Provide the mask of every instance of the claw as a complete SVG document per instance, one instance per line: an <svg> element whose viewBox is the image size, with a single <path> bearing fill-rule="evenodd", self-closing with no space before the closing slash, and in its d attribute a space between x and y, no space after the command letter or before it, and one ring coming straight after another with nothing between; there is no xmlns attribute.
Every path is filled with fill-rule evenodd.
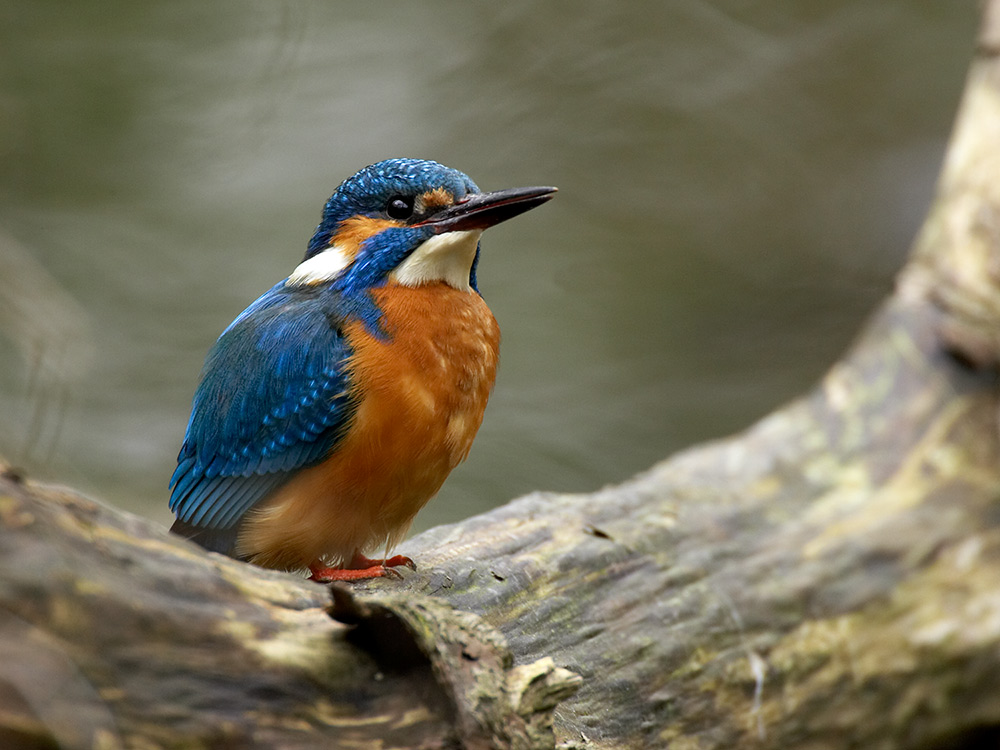
<svg viewBox="0 0 1000 750"><path fill-rule="evenodd" d="M390 568L401 566L406 566L413 570L418 568L412 559L403 555L396 555L381 561L385 567Z"/></svg>

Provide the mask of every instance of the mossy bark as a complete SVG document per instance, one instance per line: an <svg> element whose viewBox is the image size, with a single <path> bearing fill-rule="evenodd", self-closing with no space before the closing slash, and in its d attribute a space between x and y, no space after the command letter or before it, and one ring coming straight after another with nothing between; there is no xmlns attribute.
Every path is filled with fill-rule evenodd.
<svg viewBox="0 0 1000 750"><path fill-rule="evenodd" d="M684 452L623 485L588 495L533 494L490 513L425 533L404 546L421 568L398 578L329 588L206 553L157 526L63 491L23 482L8 471L0 483L0 745L14 747L473 747L874 748L986 747L1000 744L1000 440L998 436L1000 333L1000 0L985 5L985 22L937 199L898 286L848 353L814 391L736 437Z"/></svg>

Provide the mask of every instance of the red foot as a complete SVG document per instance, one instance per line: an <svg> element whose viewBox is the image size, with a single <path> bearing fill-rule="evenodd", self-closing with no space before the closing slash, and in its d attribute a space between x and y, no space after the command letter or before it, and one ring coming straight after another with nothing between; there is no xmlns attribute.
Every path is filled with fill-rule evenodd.
<svg viewBox="0 0 1000 750"><path fill-rule="evenodd" d="M324 583L336 581L351 581L382 577L389 575L398 574L380 565L359 569L333 568L314 564L309 567L311 573L309 580Z"/></svg>
<svg viewBox="0 0 1000 750"><path fill-rule="evenodd" d="M370 559L356 551L350 562L342 568L330 568L317 561L308 567L311 573L309 580L323 583L335 581L350 581L392 576L399 577L399 573L392 568L400 566L407 566L415 570L416 566L410 558L401 555L397 555L387 559Z"/></svg>

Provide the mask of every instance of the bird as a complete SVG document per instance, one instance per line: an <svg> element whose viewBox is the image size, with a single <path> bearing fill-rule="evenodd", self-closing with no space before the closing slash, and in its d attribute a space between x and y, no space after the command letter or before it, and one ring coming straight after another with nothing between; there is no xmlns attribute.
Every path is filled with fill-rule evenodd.
<svg viewBox="0 0 1000 750"><path fill-rule="evenodd" d="M494 385L498 363L500 330L476 283L482 231L549 201L556 187L528 187L482 192L466 174L431 160L395 158L369 165L341 183L326 203L302 261L283 279L253 302L223 332L207 354L170 487L169 509L177 516L170 530L216 552L266 568L307 572L314 582L347 581L396 575L398 566L416 567L409 557L388 554L407 532L415 515L438 491L451 471L467 457ZM385 558L366 557L373 550L385 550Z"/></svg>

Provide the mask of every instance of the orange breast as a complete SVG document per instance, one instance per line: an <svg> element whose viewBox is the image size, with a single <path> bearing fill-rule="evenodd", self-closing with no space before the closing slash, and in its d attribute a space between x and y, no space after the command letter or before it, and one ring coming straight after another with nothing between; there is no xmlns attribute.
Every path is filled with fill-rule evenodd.
<svg viewBox="0 0 1000 750"><path fill-rule="evenodd" d="M381 341L370 336L359 322L344 330L355 352L349 367L360 404L349 430L329 459L301 472L248 515L240 534L238 551L259 565L287 569L303 568L320 559L334 565L349 559L354 552L395 545L405 534L415 514L436 493L452 469L466 457L481 421L495 379L499 350L499 329L490 311L477 293L460 291L441 283L414 288L390 285L375 292L390 338Z"/></svg>

